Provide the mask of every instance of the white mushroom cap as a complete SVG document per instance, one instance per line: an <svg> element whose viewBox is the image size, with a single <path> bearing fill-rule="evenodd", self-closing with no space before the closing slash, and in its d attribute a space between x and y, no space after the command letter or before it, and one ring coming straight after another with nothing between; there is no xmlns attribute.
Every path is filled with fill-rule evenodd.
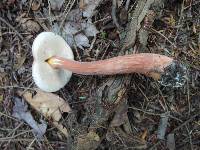
<svg viewBox="0 0 200 150"><path fill-rule="evenodd" d="M50 66L46 61L48 59L53 56L58 56L69 59L74 59L74 57L73 53L71 49L62 37L51 32L41 32L35 39L32 46L32 52L34 59L34 61L32 67L32 75L36 85L44 91L49 92L54 92L65 86L69 81L73 72L69 72L71 71L60 69L55 69Z"/></svg>

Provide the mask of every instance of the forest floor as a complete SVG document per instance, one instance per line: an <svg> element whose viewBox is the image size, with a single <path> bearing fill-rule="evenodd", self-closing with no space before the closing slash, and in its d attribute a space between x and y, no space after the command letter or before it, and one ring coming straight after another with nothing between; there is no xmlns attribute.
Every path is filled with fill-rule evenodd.
<svg viewBox="0 0 200 150"><path fill-rule="evenodd" d="M0 149L96 149L192 149L200 149L200 0L94 0L0 0L0 7ZM33 98L38 91L32 77L32 67L33 59L31 47L36 36L43 31L49 31L54 32L62 36L72 48L76 61L89 61L100 60L133 53L154 53L173 57L187 68L186 81L182 86L176 87L163 85L159 82L149 77L139 74L107 76L86 76L75 74L66 86L53 94L62 98L71 109L70 113L63 113L59 121L63 128L56 127L51 118L47 117L27 102L22 93L31 93ZM32 123L45 126L39 138ZM126 45L127 39L132 45Z"/></svg>

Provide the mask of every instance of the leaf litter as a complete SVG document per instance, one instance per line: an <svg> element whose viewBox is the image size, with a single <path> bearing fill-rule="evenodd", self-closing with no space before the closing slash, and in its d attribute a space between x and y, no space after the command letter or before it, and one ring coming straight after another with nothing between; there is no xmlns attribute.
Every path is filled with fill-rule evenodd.
<svg viewBox="0 0 200 150"><path fill-rule="evenodd" d="M28 102L33 108L43 115L47 119L53 120L52 124L66 136L68 136L68 131L62 124L58 123L62 116L62 113L72 111L68 103L58 96L54 94L50 93L42 92L44 91L37 90L34 96L28 90L23 95L23 101L19 98L15 98L15 105L13 108L13 116L19 119L24 121L31 126L38 137L42 137L46 131L47 125L42 120L42 124L38 124L34 119L30 112L28 111L28 107L24 100ZM81 10L78 8L71 10L67 16L66 21L64 25L64 32L63 36L71 47L75 47L76 46L81 49L84 49L84 47L90 47L89 40L88 38L96 36L99 32L96 27L92 22L91 18L94 14L95 8L99 5L102 0L94 1L88 0L84 2L84 6ZM34 30L29 26L36 25L36 23L28 18L25 18L26 13L21 15L15 20L20 23L25 30L29 30L32 32L38 32L40 29L40 26L34 27ZM50 6L52 10L59 10L63 6L64 0L60 1L54 0L50 0ZM59 28L58 24L54 23L53 30L58 32ZM19 92L21 96L21 94L23 93Z"/></svg>
<svg viewBox="0 0 200 150"><path fill-rule="evenodd" d="M51 10L60 10L63 5L65 1L66 0L49 0L51 8L53 9Z"/></svg>
<svg viewBox="0 0 200 150"><path fill-rule="evenodd" d="M79 5L83 11L83 16L89 18L90 18L94 15L96 7L99 6L102 1L103 0L81 0L80 3L80 5Z"/></svg>
<svg viewBox="0 0 200 150"><path fill-rule="evenodd" d="M137 137L129 138L126 134L125 138L118 129L111 133L111 136L107 136L107 126L101 125L105 130L99 127L95 127L96 131L92 131L104 139L98 147L98 141L94 145L101 149L109 147L115 149L137 147L139 141L132 145L125 141L134 142L139 137L147 141L147 149L158 149L163 148L174 149L191 148L198 149L198 132L199 128L198 121L199 115L192 119L193 115L198 114L199 84L199 71L191 66L192 76L192 87L189 79L188 84L183 91L181 88L173 90L164 89L160 86L155 88L154 82L147 80L142 77L134 76L133 83L129 89L128 83L126 87L128 90L128 106L134 106L135 110L129 109L128 114L129 119L132 129L132 135ZM188 64L198 68L194 60L199 58L197 54L191 56L190 51L197 53L200 44L199 28L198 24L192 33L190 26L195 25L195 21L200 22L197 16L199 13L199 7L196 2L189 0L185 3L192 3L184 8L181 17L177 11L181 13L181 7L177 5L171 5L178 2L174 0L170 2L162 6L160 10L155 4L156 20L151 28L153 29L157 26L164 36L173 42L179 47L175 50L170 44L155 32L149 31L150 34L145 36L140 30L138 35L142 39L138 39L134 49L137 49L137 44L142 44L153 52L160 53L163 51L174 56L178 59L187 60ZM28 20L35 21L41 26L42 30L49 31L51 24L56 22L58 16L62 16L66 14L62 10L64 9L63 4L60 11L56 10L49 13L47 1L41 1L41 5L33 8L28 0L24 0L20 4L16 2L11 5L9 3L9 8L5 4L2 8L1 16L17 30L28 42L32 42L33 38L37 33L26 30L29 25ZM19 74L15 71L7 71L13 59L12 55L6 54L13 45L15 51L14 56L18 54L17 44L21 45L22 52L27 49L23 43L23 38L20 40L16 35L12 33L13 29L9 27L5 24L1 22L0 45L0 55L1 59L0 68L0 83L3 88L10 85L14 85L26 87L32 87L30 82L26 80L30 73L30 69L25 70L27 71ZM82 106L83 101L77 103L76 98L84 93L77 89L77 93L72 96L73 103L72 106L78 111L74 118L66 123L69 128L70 125L70 134L76 139L81 137L76 134L81 134L83 139L86 138L86 142L81 142L80 146L87 144L87 138L87 134L92 126L90 123L90 117L94 115L91 100L86 105ZM67 149L68 145L72 145L74 141L67 143L59 140L53 141L53 139L58 139L53 129L48 133L47 137L52 147L56 149L63 148ZM89 82L82 88L86 91L94 86L94 92L87 92L89 96L85 96L85 101L92 99L92 103L96 100L106 102L106 108L110 109L107 104L107 97L102 96L99 98L92 95L95 91L96 83L89 84ZM180 120L184 121L184 123L170 117L167 122L167 117L156 117L167 110L162 111L162 106L158 105L161 98L166 98L166 105L173 116ZM0 123L2 128L8 129L12 127L7 117L0 117ZM114 120L119 127L114 126L114 129L124 128L123 118L121 121L119 113L116 112ZM3 100L9 99L10 94L14 89L10 86L8 90L2 90ZM88 39L85 31L79 25L78 30L71 36L71 40L75 39L74 37L80 33ZM170 17L171 13L176 22L176 27L173 26L173 20L169 23L161 24L166 16ZM25 68L29 68L32 60L27 58L24 63L16 63ZM105 52L105 57L109 57L116 54L116 50L111 48ZM26 11L30 9L27 16L23 17L19 22L15 19L22 13ZM99 43L99 40L104 42L107 38L106 35L104 39L98 39L94 42L94 46L103 49ZM100 15L94 16L99 20L106 18L100 6ZM130 14L138 2L131 1L129 9ZM15 144L8 144L10 142L14 143L14 140L9 140L9 142L3 142L2 147L7 147L11 146ZM94 22L93 17L85 18L78 19L79 24L92 18L92 22ZM104 31L102 33L110 34L110 30L104 30L107 24L103 24L103 28L97 28ZM16 143L18 147L26 146L26 141L21 141ZM189 11L197 14L190 18L184 15ZM162 127L159 131L161 136L165 140L159 140L156 135L158 135L158 126ZM175 127L179 128L172 135L167 133ZM117 0L118 6L123 7L125 1ZM82 116L86 115L89 119L84 122L81 122ZM1 113L7 112L7 108L1 107ZM79 119L81 124L75 126L73 123ZM77 76L79 80L78 85L82 83L82 77ZM81 8L82 13L87 5L83 4ZM90 44L90 40L83 40L83 43ZM134 87L136 83L140 83L139 89ZM93 60L92 55L88 58L82 60ZM97 83L102 82L102 78L97 78ZM47 146L46 142L41 142L42 146ZM72 84L72 88L76 89L76 84ZM65 97L69 94L61 91ZM0 137L6 136L1 131ZM38 147L36 141L32 146ZM112 141L105 138L105 133L107 138L111 137ZM30 33L31 38L25 37ZM89 108L92 113L88 115ZM57 25L58 32L60 29L59 25ZM73 40L72 45L77 45ZM167 97L172 93L172 98ZM145 101L146 97L151 101ZM87 112L82 108L88 108ZM95 59L101 58L96 55ZM188 131L184 130L187 125ZM82 48L87 47L80 44ZM49 133L56 136L49 136ZM34 12L29 8L27 6L31 7ZM192 45L188 48L187 44ZM197 45L194 45L190 42L193 42ZM160 92L157 95L158 88ZM162 123L159 124L159 118ZM64 126L58 126L62 129ZM87 132L85 135L81 132ZM44 14L46 9L47 15ZM74 4L73 8L77 8ZM180 47L181 44L185 48ZM66 22L71 21L66 19ZM23 23L28 24L23 26ZM190 30L193 35L190 35ZM147 36L148 41L146 46ZM111 126L111 121L108 125ZM28 146L31 143L27 142ZM9 9L15 7L13 10ZM2 106L5 105L3 101ZM181 114L188 114L182 116ZM46 28L41 25L42 23ZM142 97L143 93L145 98ZM132 119L133 117L138 119ZM106 23L106 21L101 22Z"/></svg>
<svg viewBox="0 0 200 150"><path fill-rule="evenodd" d="M40 138L38 139L43 138L41 137L45 134L47 127L47 125L45 121L43 120L41 120L41 124L38 124L34 119L32 115L28 110L28 106L23 99L21 99L17 97L15 97L14 100L14 104L12 116L13 116L19 119L19 120L23 120L25 122L31 127L32 127L34 134L35 132L36 137Z"/></svg>
<svg viewBox="0 0 200 150"><path fill-rule="evenodd" d="M99 1L87 1L83 2L85 3L84 7L81 8L83 9L76 8L71 10L68 14L66 20L67 20L65 24L64 25L64 33L62 33L62 35L65 39L71 48L72 47L77 47L81 49L84 49L84 47L90 47L89 40L88 38L91 37L95 37L99 32L96 27L92 22L92 21L91 17L94 15L94 11L96 7L100 4L101 0L97 0ZM58 24L54 24L53 29L53 30L58 32L59 31L59 27ZM87 18L82 18L85 17Z"/></svg>
<svg viewBox="0 0 200 150"><path fill-rule="evenodd" d="M36 90L37 93L33 96L31 95L33 94L28 91L24 93L23 94L23 98L35 109L39 112L46 118L52 121L52 124L60 131L66 136L68 136L68 133L66 128L61 124L59 122L61 118L63 113L65 112L69 113L71 110L71 109L68 103L63 99L55 94L41 91L42 90Z"/></svg>

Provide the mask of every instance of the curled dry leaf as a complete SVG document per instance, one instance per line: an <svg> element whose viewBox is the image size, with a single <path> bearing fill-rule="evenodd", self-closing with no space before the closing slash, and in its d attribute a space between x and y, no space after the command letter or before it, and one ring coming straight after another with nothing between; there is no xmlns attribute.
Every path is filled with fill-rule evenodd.
<svg viewBox="0 0 200 150"><path fill-rule="evenodd" d="M32 127L34 132L38 138L42 138L42 137L45 133L46 131L47 125L44 121L40 121L43 123L42 124L38 124L34 119L30 112L29 110L28 112L28 107L26 103L25 103L23 99L21 100L20 98L16 97L15 96L14 101L13 113L12 115L20 120L21 120L25 121L28 125Z"/></svg>
<svg viewBox="0 0 200 150"><path fill-rule="evenodd" d="M70 112L71 110L71 109L68 103L63 99L56 95L52 93L42 92L44 91L39 90L35 91L38 92L33 97L31 93L27 91L28 92L23 93L23 96L27 102L39 112L45 116L47 118L52 120L54 125L66 136L67 136L67 130L65 127L58 123L58 122L61 118L62 117L62 113L66 112Z"/></svg>

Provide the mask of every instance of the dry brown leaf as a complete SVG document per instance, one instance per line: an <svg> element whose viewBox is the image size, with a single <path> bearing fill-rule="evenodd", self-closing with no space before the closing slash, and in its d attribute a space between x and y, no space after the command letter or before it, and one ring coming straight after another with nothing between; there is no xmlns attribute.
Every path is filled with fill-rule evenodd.
<svg viewBox="0 0 200 150"><path fill-rule="evenodd" d="M101 141L100 137L99 136L96 132L92 131L88 131L90 132L88 134L83 136L84 135L80 135L78 138L77 149L80 150L96 149L100 143Z"/></svg>
<svg viewBox="0 0 200 150"><path fill-rule="evenodd" d="M40 90L36 90L37 94L33 96L32 95L29 91L28 93L28 91L23 94L23 96L28 103L38 111L43 114L46 118L51 119L54 121L59 121L61 118L63 112L70 112L71 110L71 109L68 103L64 100L58 96L52 93L50 93L44 92Z"/></svg>
<svg viewBox="0 0 200 150"><path fill-rule="evenodd" d="M44 116L48 119L50 119L54 122L51 123L61 132L67 137L68 137L68 132L66 128L61 124L58 121L61 119L63 111L64 112L70 112L71 110L70 106L69 105L65 100L61 98L57 95L52 93L44 92L40 90L36 90L37 94L33 96L31 95L33 94L28 91L24 93L19 92L29 104L33 107Z"/></svg>
<svg viewBox="0 0 200 150"><path fill-rule="evenodd" d="M146 128L142 134L141 139L144 140L146 139L148 131L147 133L147 129Z"/></svg>
<svg viewBox="0 0 200 150"><path fill-rule="evenodd" d="M61 124L57 122L53 122L53 125L61 132L66 136L64 137L68 137L68 132L67 128L66 128Z"/></svg>

